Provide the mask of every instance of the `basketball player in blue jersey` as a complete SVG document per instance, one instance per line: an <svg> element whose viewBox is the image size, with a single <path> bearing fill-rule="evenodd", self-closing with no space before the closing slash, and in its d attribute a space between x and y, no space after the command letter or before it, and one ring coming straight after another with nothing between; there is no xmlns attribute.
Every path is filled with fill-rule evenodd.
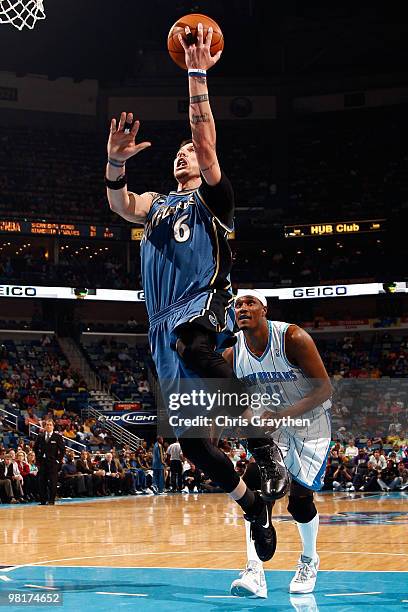
<svg viewBox="0 0 408 612"><path fill-rule="evenodd" d="M313 493L322 487L330 441L330 422L328 412L331 406L332 387L325 368L314 342L309 334L296 325L275 321L267 321L267 300L259 291L246 290L244 295L239 295L235 302L236 323L240 330L237 334L237 342L233 348L227 348L223 354L239 378L246 380L249 385L270 396L274 392L282 398L275 417L289 417L307 419L311 423L304 427L281 427L270 434L282 452L287 469L291 475L288 510L296 522L303 545L303 549L296 573L290 584L290 592L298 594L312 593L315 585L319 563L316 545L319 521L319 516L313 500ZM231 585L231 594L248 597L267 597L267 588L261 560L255 550L249 527L246 522L246 533L248 562L245 571ZM259 470L256 463L249 463L244 478L247 486L255 490L260 488ZM271 412L260 411L264 414L271 416Z"/></svg>
<svg viewBox="0 0 408 612"><path fill-rule="evenodd" d="M233 333L227 329L227 314L233 302L230 286L231 253L226 236L233 229L234 195L230 182L221 169L216 155L216 129L209 101L206 73L219 59L220 53L212 57L210 53L212 29L203 41L203 27L199 23L197 40L188 46L180 36L185 51L190 99L189 114L192 138L181 145L176 155L173 169L178 188L166 196L155 192L147 192L139 195L127 190L125 162L149 146L149 142L136 143L139 121L134 121L133 113L122 113L118 124L112 119L108 147L108 160L105 183L111 209L130 222L144 224L144 233L141 245L141 269L147 309L150 321L149 340L164 398L187 383L195 384L202 379L224 379L223 392L235 391L240 384L231 367L217 350L233 344L235 340ZM188 406L177 409L180 425L173 430L179 439L184 454L227 492L241 507L252 524L252 530L258 554L265 561L272 557L276 546L275 532L270 519L269 505L258 492L251 490L237 474L230 459L212 443L210 436L192 439L181 418L195 417L201 407ZM262 488L266 493L284 489L287 484L287 474L274 465L274 445L257 440L253 450L263 467ZM192 35L186 27L186 38Z"/></svg>

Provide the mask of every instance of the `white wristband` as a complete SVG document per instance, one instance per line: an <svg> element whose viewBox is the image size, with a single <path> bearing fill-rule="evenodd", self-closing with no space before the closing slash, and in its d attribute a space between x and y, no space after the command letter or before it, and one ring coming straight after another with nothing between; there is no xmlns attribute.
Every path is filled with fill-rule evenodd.
<svg viewBox="0 0 408 612"><path fill-rule="evenodd" d="M188 76L198 76L205 77L207 72L205 69L191 68L193 69L188 69Z"/></svg>

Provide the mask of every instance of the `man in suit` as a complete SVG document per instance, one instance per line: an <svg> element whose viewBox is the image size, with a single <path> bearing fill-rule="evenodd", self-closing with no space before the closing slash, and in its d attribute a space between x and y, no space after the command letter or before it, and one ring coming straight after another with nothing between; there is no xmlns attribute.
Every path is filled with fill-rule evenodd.
<svg viewBox="0 0 408 612"><path fill-rule="evenodd" d="M4 461L0 461L0 498L2 502L7 503L18 503L14 495L13 481L14 473L14 468L11 456L8 454L4 456Z"/></svg>
<svg viewBox="0 0 408 612"><path fill-rule="evenodd" d="M105 480L105 486L108 491L115 494L115 495L119 495L119 491L121 487L121 478L123 474L123 469L113 458L113 454L109 452L105 454L105 459L100 462L99 469L104 472Z"/></svg>
<svg viewBox="0 0 408 612"><path fill-rule="evenodd" d="M54 505L57 488L58 475L65 452L65 446L62 436L58 433L54 432L54 423L51 419L47 419L45 423L45 433L39 434L35 442L34 450L39 468L38 479L39 477L39 488L41 505L46 505L48 500L49 505Z"/></svg>
<svg viewBox="0 0 408 612"><path fill-rule="evenodd" d="M104 485L104 474L102 470L96 470L92 462L89 451L83 450L82 449L80 457L76 462L76 467L78 472L83 474L88 495L92 497L95 493L98 496L106 495Z"/></svg>

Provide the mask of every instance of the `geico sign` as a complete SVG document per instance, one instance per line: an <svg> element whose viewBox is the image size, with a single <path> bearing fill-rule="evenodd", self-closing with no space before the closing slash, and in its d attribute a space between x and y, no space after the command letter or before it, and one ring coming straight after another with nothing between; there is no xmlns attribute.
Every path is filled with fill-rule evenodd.
<svg viewBox="0 0 408 612"><path fill-rule="evenodd" d="M293 290L293 298L305 298L324 297L339 296L343 296L347 295L347 286L317 286L315 287L311 287L297 288Z"/></svg>
<svg viewBox="0 0 408 612"><path fill-rule="evenodd" d="M6 296L21 297L35 297L37 294L37 289L34 287L10 286L9 285L3 286L0 285L0 295Z"/></svg>

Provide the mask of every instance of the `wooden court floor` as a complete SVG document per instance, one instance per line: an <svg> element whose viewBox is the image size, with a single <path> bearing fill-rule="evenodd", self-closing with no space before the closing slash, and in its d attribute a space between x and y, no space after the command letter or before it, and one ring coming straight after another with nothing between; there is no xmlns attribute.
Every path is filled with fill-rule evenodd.
<svg viewBox="0 0 408 612"><path fill-rule="evenodd" d="M4 566L22 565L138 567L233 569L244 567L246 559L244 529L241 509L225 495L200 494L145 497L125 497L83 500L62 501L53 506L24 505L18 506L0 506L1 533L0 540L0 564ZM329 493L316 495L318 509L321 519L318 544L322 570L406 571L408 558L408 494L364 494ZM278 547L274 558L265 565L265 569L294 570L299 555L300 543L297 530L286 510L287 500L280 500L275 506L274 513L278 538Z"/></svg>

